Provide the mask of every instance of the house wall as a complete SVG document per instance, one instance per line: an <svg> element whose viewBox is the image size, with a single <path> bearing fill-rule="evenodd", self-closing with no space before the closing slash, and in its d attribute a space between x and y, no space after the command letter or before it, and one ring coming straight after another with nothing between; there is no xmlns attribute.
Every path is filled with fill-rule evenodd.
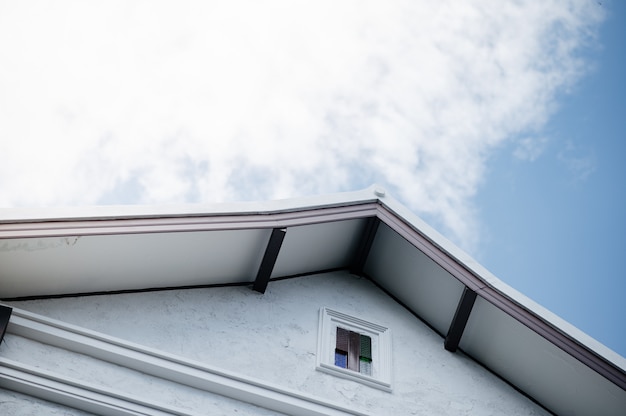
<svg viewBox="0 0 626 416"><path fill-rule="evenodd" d="M315 396L368 414L447 415L544 415L548 413L462 353L444 351L442 338L367 280L341 272L323 274L271 282L265 294L260 294L247 287L227 287L14 302L12 306L64 321L226 370ZM319 311L324 306L390 328L392 332L392 393L316 371ZM126 369L99 369L97 360L87 357L64 358L66 352L7 333L6 342L0 349L0 356L64 372L86 380L131 389L146 384L145 394L164 401L165 392L175 388L156 378ZM199 395L191 389L182 389L172 401L203 414L225 413L252 414L276 414L266 410L217 395Z"/></svg>

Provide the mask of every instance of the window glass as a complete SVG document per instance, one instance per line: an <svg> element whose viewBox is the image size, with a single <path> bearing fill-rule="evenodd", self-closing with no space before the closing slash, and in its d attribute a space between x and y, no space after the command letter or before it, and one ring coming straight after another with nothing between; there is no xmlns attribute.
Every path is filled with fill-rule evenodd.
<svg viewBox="0 0 626 416"><path fill-rule="evenodd" d="M369 336L352 331L337 326L336 334L335 365L342 368L346 368L366 375L372 375L372 356L371 339Z"/></svg>

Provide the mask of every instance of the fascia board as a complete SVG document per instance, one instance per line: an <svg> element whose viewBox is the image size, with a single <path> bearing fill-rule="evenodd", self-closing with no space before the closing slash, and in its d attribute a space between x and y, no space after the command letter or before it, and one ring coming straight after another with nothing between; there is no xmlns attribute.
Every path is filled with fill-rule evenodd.
<svg viewBox="0 0 626 416"><path fill-rule="evenodd" d="M365 189L351 192L334 193L326 195L266 201L244 201L227 203L195 204L145 205L123 205L76 207L18 208L0 208L0 224L7 223L92 220L147 218L199 217L208 216L217 217L221 216L264 215L323 208L364 204L377 202L378 198L376 192L380 192L380 187L373 185Z"/></svg>
<svg viewBox="0 0 626 416"><path fill-rule="evenodd" d="M149 218L141 218L105 220L78 220L58 222L39 222L0 224L0 238L26 238L68 236L131 234L206 231L237 230L268 228L280 228L336 221L374 216L376 212L375 204L364 203L360 205L351 205L340 207L324 207L272 214L255 214L220 216Z"/></svg>
<svg viewBox="0 0 626 416"><path fill-rule="evenodd" d="M554 344L616 384L626 391L626 359L564 320L511 287L496 277L468 254L444 237L392 197L384 196L379 198L378 218L417 248L421 250L470 289L474 290L477 294Z"/></svg>
<svg viewBox="0 0 626 416"><path fill-rule="evenodd" d="M532 312L543 320L550 323L591 349L595 351L626 371L626 359L599 342L573 325L510 286L498 278L467 253L454 244L393 198L387 196L380 199L381 206L393 215L378 213L382 220L386 219L389 225L389 218L404 223L404 228L409 227L413 232L417 233L439 250L455 263L458 270L465 269L469 274L465 273L465 278L458 279L471 288L478 291L489 288L504 295L512 301ZM454 276L459 278L458 274Z"/></svg>
<svg viewBox="0 0 626 416"><path fill-rule="evenodd" d="M332 402L257 379L232 372L211 367L207 365L143 346L26 311L14 308L8 331L13 334L78 353L83 354L167 380L255 405L286 414L296 414L306 416L343 416L347 415L366 416L368 414L353 410Z"/></svg>
<svg viewBox="0 0 626 416"><path fill-rule="evenodd" d="M260 228L281 228L376 216L376 202L364 202L341 206L303 207L298 210L279 212L253 213L220 215L205 214L201 216L187 217L177 215L158 218L125 218L121 217L114 219L77 219L60 221L0 223L0 239L17 238L31 238L65 236L132 234L177 232L259 229Z"/></svg>

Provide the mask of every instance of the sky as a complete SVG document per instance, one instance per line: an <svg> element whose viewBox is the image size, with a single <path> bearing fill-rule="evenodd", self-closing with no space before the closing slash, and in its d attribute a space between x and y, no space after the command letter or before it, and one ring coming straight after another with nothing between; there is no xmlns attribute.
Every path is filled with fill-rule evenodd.
<svg viewBox="0 0 626 416"><path fill-rule="evenodd" d="M499 278L626 357L626 261L621 252L626 245L626 204L624 200L626 140L626 5L622 1L558 0L286 1L24 1L0 1L0 208L140 204L201 203L284 198L362 189L376 182L479 261Z"/></svg>

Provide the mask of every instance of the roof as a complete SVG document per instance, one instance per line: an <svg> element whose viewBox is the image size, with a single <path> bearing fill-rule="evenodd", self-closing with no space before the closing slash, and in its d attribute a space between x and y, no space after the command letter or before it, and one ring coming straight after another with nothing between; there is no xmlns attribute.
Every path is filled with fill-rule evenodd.
<svg viewBox="0 0 626 416"><path fill-rule="evenodd" d="M548 409L559 414L619 414L626 406L626 360L499 280L473 259L376 186L361 191L289 200L211 205L190 205L149 207L135 206L29 210L0 210L0 299L6 299L209 285L251 284L261 292L271 280L331 270L346 269L369 278L445 338L445 348L453 352L459 348Z"/></svg>

